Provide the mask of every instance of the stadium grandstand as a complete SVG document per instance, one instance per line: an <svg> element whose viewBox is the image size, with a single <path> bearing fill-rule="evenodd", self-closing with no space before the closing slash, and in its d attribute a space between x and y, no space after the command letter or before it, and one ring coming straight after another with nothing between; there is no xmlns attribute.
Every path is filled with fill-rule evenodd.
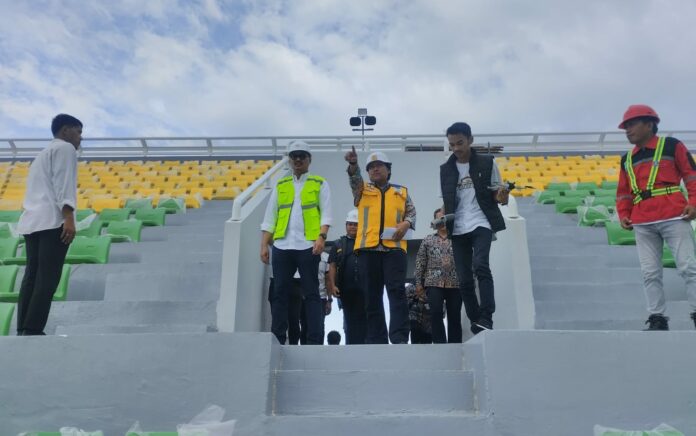
<svg viewBox="0 0 696 436"><path fill-rule="evenodd" d="M285 145L298 138L312 146L311 172L325 177L331 185L334 218L344 216L353 207L343 154L355 145L361 163L370 151L386 151L393 163L392 181L407 186L421 217L409 246L409 277L413 276L416 247L429 231L426 218L439 204L439 166L448 155L444 135L262 137L84 138L78 168L78 235L69 250L44 337L14 337L17 294L26 261L22 239L13 226L19 218L30 161L47 141L39 139L0 139L0 271L0 336L0 435L59 436L61 426L103 431L105 435L175 436L178 427L214 403L225 410L224 420L235 420L234 435L549 435L591 435L594 426L645 429L666 423L686 434L696 434L696 380L693 376L696 338L683 283L668 249L664 250L665 282L672 332L642 332L646 314L634 235L617 225L615 202L620 156L629 146L621 132L478 134L474 145L482 153L494 153L504 180L515 183L510 204L501 207L508 229L498 234L491 251L491 267L496 280L496 329L465 338L465 344L423 345L285 346L269 332L268 267L259 261L260 226L272 183L288 173ZM693 145L696 131L660 132ZM336 240L344 230L335 223L327 240Z"/></svg>

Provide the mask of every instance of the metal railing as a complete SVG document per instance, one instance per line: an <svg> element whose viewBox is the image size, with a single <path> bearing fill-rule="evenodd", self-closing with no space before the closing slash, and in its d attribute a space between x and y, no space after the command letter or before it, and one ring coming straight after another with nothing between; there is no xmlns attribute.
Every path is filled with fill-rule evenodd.
<svg viewBox="0 0 696 436"><path fill-rule="evenodd" d="M271 182L274 175L278 172L283 170L287 170L287 165L288 159L285 157L280 161L253 183L245 190L234 199L231 218L232 221L240 221L242 216L242 208L255 194L260 188L271 189Z"/></svg>
<svg viewBox="0 0 696 436"><path fill-rule="evenodd" d="M410 134L406 135L370 135L363 138L357 135L296 136L164 137L124 137L84 138L79 155L86 158L108 158L117 157L138 158L173 156L207 157L226 156L279 156L283 154L286 146L291 140L303 140L310 144L314 151L328 151L345 150L353 145L362 150L412 150L421 147L430 149L446 147L445 134ZM475 135L474 145L503 147L505 153L608 152L625 151L628 144L622 131L594 131L590 132L566 132L490 133ZM0 138L0 158L23 158L32 157L44 148L49 138ZM696 143L696 130L661 131L659 135L676 136L687 144Z"/></svg>

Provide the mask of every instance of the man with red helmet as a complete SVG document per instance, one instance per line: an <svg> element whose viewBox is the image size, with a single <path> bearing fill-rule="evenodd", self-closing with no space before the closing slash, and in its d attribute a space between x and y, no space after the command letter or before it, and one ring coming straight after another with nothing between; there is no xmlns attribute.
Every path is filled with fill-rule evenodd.
<svg viewBox="0 0 696 436"><path fill-rule="evenodd" d="M673 253L679 273L686 283L687 295L692 308L691 318L696 326L696 245L690 221L696 218L696 164L691 154L683 143L675 138L657 136L659 117L653 109L646 105L631 105L626 111L619 128L625 130L627 138L634 148L622 157L617 195L617 210L622 228L634 229L649 314L647 330L668 330L668 319L664 314L666 309L662 278L663 271L662 262L663 244L667 244ZM680 190L682 180L688 192L688 200Z"/></svg>

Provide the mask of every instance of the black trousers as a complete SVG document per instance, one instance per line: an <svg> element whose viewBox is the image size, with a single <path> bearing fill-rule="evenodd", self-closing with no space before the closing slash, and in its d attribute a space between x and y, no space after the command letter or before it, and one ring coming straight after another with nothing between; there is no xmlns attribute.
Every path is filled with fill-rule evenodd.
<svg viewBox="0 0 696 436"><path fill-rule="evenodd" d="M393 343L408 343L410 326L409 324L408 305L405 293L405 281L407 261L405 252L401 250L379 251L363 251L358 253L358 261L360 278L365 296L365 304L367 320L366 344L386 344L389 340ZM384 286L386 287L390 309L390 322L388 335L386 324L383 301Z"/></svg>
<svg viewBox="0 0 696 436"><path fill-rule="evenodd" d="M341 298L344 321L344 328L346 345L355 344L365 344L367 329L367 318L366 314L364 292L360 289L352 289L340 287L341 293Z"/></svg>
<svg viewBox="0 0 696 436"><path fill-rule="evenodd" d="M69 246L60 240L62 226L55 229L40 231L25 235L27 263L19 294L18 305L17 332L27 335L43 334L46 325L51 306L53 296L61 277L62 269Z"/></svg>
<svg viewBox="0 0 696 436"><path fill-rule="evenodd" d="M305 312L307 319L307 343L311 345L323 344L323 310L319 293L318 271L320 256L312 254L312 249L300 250L284 250L273 247L272 260L274 283L273 301L271 303L272 321L271 330L281 344L285 344L287 336L289 296L293 283L293 275L299 270L301 286L304 298Z"/></svg>
<svg viewBox="0 0 696 436"><path fill-rule="evenodd" d="M432 339L433 343L462 343L461 309L462 299L460 289L456 288L450 288L428 287L426 290L430 309L432 332ZM446 303L447 321L447 332L446 334L443 319L443 308Z"/></svg>
<svg viewBox="0 0 696 436"><path fill-rule="evenodd" d="M411 344L432 344L432 334L426 331L415 321L410 321L410 336Z"/></svg>
<svg viewBox="0 0 696 436"><path fill-rule="evenodd" d="M492 321L492 316L495 311L494 288L493 280L489 264L489 256L493 233L490 229L478 227L471 232L461 235L453 235L452 240L452 248L464 306L468 318L473 323L481 319ZM474 273L478 282L480 298L480 304L477 298L475 288Z"/></svg>
<svg viewBox="0 0 696 436"><path fill-rule="evenodd" d="M303 322L303 311L303 293L300 279L292 278L292 284L288 298L288 344L293 345L298 345L303 338L302 334L304 330L304 338L303 345L306 341L306 326Z"/></svg>

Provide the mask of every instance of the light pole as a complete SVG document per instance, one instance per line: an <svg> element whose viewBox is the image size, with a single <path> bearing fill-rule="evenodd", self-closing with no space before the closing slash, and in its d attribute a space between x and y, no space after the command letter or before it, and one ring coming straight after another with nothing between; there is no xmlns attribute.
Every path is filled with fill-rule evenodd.
<svg viewBox="0 0 696 436"><path fill-rule="evenodd" d="M365 144L364 136L366 131L373 131L375 128L367 128L364 126L374 126L376 123L376 117L368 115L366 108L358 108L358 116L352 117L349 120L349 124L353 127L352 131L359 131L362 133L362 137L363 149Z"/></svg>

